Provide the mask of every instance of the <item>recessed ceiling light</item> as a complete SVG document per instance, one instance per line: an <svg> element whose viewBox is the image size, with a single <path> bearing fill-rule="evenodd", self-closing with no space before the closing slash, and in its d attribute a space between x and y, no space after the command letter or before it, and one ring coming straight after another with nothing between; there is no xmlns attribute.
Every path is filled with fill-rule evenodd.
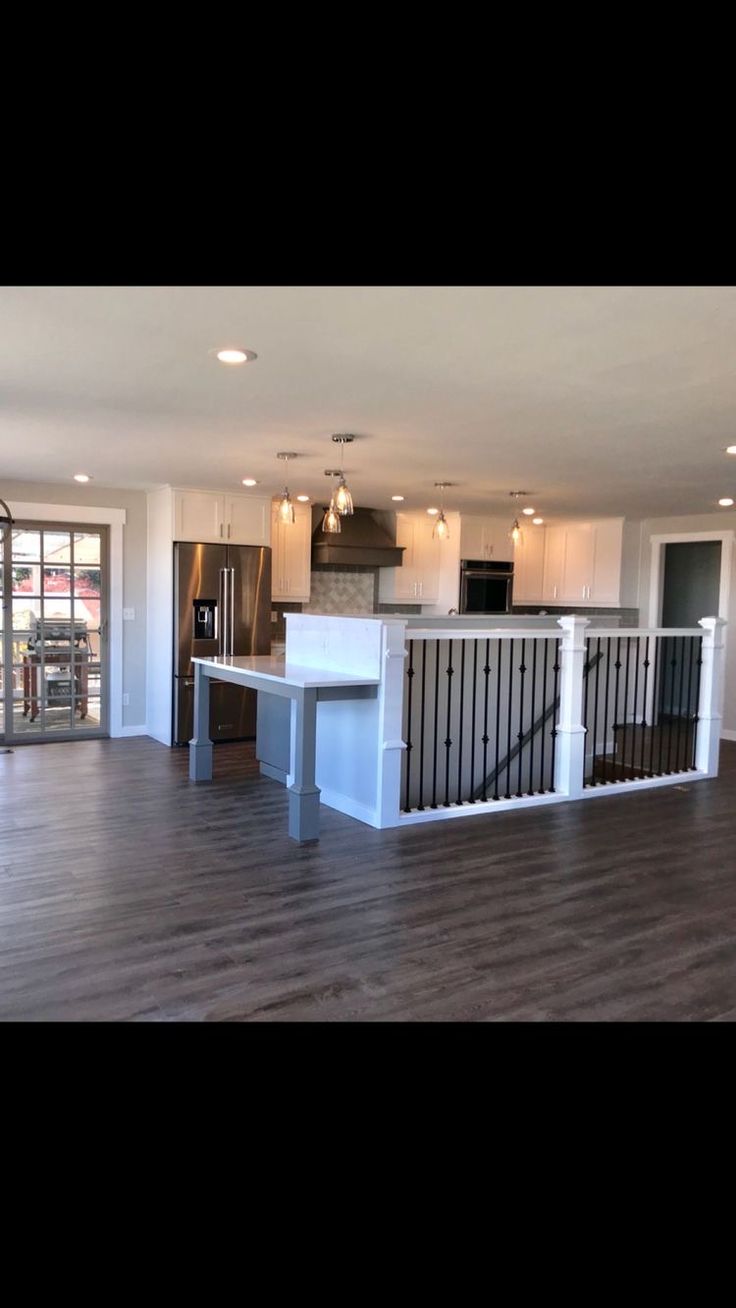
<svg viewBox="0 0 736 1308"><path fill-rule="evenodd" d="M242 484L249 487L257 486L257 480L250 478L245 478L242 480Z"/></svg>
<svg viewBox="0 0 736 1308"><path fill-rule="evenodd" d="M523 515L531 516L535 514L536 510L532 507L527 507L522 510Z"/></svg>
<svg viewBox="0 0 736 1308"><path fill-rule="evenodd" d="M427 513L430 515L436 515L439 513L439 509L435 507L431 507L427 509Z"/></svg>
<svg viewBox="0 0 736 1308"><path fill-rule="evenodd" d="M92 478L88 475L83 473L74 474L74 480L78 482L83 483L89 482Z"/></svg>
<svg viewBox="0 0 736 1308"><path fill-rule="evenodd" d="M719 505L723 507L730 507L734 505L734 499L729 497L725 497L718 500Z"/></svg>
<svg viewBox="0 0 736 1308"><path fill-rule="evenodd" d="M252 361L257 358L257 354L253 351L240 348L224 348L216 351L216 356L218 360L224 364L237 365Z"/></svg>
<svg viewBox="0 0 736 1308"><path fill-rule="evenodd" d="M309 502L310 497L307 495L297 495L296 499L300 502L305 503Z"/></svg>
<svg viewBox="0 0 736 1308"><path fill-rule="evenodd" d="M736 455L736 445L731 445L726 448L725 453L732 455Z"/></svg>
<svg viewBox="0 0 736 1308"><path fill-rule="evenodd" d="M403 495L394 495L391 497L392 501L399 502L403 502L405 498Z"/></svg>
<svg viewBox="0 0 736 1308"><path fill-rule="evenodd" d="M545 520L541 517L533 517L532 521L534 525L543 525Z"/></svg>

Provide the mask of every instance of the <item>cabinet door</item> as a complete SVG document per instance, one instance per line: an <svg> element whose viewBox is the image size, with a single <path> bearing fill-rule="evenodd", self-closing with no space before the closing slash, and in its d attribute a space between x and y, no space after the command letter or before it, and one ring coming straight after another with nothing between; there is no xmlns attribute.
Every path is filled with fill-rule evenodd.
<svg viewBox="0 0 736 1308"><path fill-rule="evenodd" d="M178 541L203 542L221 542L225 540L224 497L207 492L185 491L174 491L174 539Z"/></svg>
<svg viewBox="0 0 736 1308"><path fill-rule="evenodd" d="M484 552L486 543L485 534L485 519L481 517L461 515L461 531L460 554L461 559L481 560L486 557Z"/></svg>
<svg viewBox="0 0 736 1308"><path fill-rule="evenodd" d="M499 519L495 518L486 520L484 536L485 553L482 557L495 561L513 561L515 556L514 551L514 544L510 537L510 533L513 521L513 517ZM523 529L523 519L519 519Z"/></svg>
<svg viewBox="0 0 736 1308"><path fill-rule="evenodd" d="M272 570L271 579L271 600L285 600L289 599L286 587L286 553L284 535L287 527L278 520L276 512L276 503L272 506L271 527Z"/></svg>
<svg viewBox="0 0 736 1308"><path fill-rule="evenodd" d="M514 550L514 572L512 596L512 603L534 603L541 602L543 597L543 583L546 527L523 527L521 538Z"/></svg>
<svg viewBox="0 0 736 1308"><path fill-rule="evenodd" d="M565 550L565 538L566 532L564 527L551 527L546 529L546 538L543 577L543 601L555 603L562 601L562 591Z"/></svg>
<svg viewBox="0 0 736 1308"><path fill-rule="evenodd" d="M418 600L424 603L435 603L439 598L440 561L443 544L442 540L433 535L436 519L427 517L416 522L414 534L414 554L416 569L416 579L418 583Z"/></svg>
<svg viewBox="0 0 736 1308"><path fill-rule="evenodd" d="M285 562L284 573L286 584L286 598L293 601L308 601L311 593L311 533L312 518L310 506L296 505L295 506L296 519L293 524L281 524L283 545L282 549Z"/></svg>
<svg viewBox="0 0 736 1308"><path fill-rule="evenodd" d="M405 600L413 604L418 602L419 579L416 564L416 535L418 516L399 512L396 516L396 545L404 548L401 567L392 568L380 568L379 573L379 598L381 602L392 603Z"/></svg>
<svg viewBox="0 0 736 1308"><path fill-rule="evenodd" d="M593 578L593 532L591 524L569 524L565 531L565 547L562 592L563 602L579 605L589 601Z"/></svg>
<svg viewBox="0 0 736 1308"><path fill-rule="evenodd" d="M593 524L593 577L590 594L590 600L596 603L619 605L620 599L623 519L611 519Z"/></svg>
<svg viewBox="0 0 736 1308"><path fill-rule="evenodd" d="M233 544L270 545L270 501L262 497L238 496L227 496L225 504L225 539Z"/></svg>

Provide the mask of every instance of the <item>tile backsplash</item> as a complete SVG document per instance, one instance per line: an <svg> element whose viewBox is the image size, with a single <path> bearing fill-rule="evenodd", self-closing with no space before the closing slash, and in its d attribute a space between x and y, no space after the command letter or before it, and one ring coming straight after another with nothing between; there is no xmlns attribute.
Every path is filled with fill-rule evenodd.
<svg viewBox="0 0 736 1308"><path fill-rule="evenodd" d="M374 613L375 595L375 577L373 572L357 572L323 571L311 571L311 597L309 603L302 605L302 611L309 613L342 614L370 614Z"/></svg>

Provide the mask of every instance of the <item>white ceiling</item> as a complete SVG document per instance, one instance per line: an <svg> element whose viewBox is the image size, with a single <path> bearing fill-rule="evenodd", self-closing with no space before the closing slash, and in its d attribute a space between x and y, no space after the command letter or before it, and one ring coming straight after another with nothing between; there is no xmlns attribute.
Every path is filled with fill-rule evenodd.
<svg viewBox="0 0 736 1308"><path fill-rule="evenodd" d="M163 483L240 490L242 476L258 478L260 492L275 493L283 482L276 451L295 450L303 457L288 467L290 489L323 500L327 484L323 470L340 462L329 435L348 430L361 438L346 450L345 470L357 505L388 509L392 493L405 493L407 508L436 502L435 480L458 483L445 493L445 508L506 513L511 489L531 488L534 505L550 519L565 514L646 516L717 511L717 498L736 494L736 459L722 453L736 439L736 287L13 287L0 289L0 496L3 478L64 482L76 471L90 472L96 480L81 493L93 498L95 485L146 488ZM231 343L257 351L257 361L239 368L221 366L209 351Z"/></svg>

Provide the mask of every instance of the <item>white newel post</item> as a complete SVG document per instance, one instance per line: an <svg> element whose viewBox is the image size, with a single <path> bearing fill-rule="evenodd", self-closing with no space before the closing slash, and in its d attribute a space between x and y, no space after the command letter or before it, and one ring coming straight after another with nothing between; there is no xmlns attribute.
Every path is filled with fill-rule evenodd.
<svg viewBox="0 0 736 1308"><path fill-rule="evenodd" d="M695 764L698 771L710 776L716 776L718 772L720 737L722 717L723 673L723 654L724 650L723 631L725 620L719 617L707 617L698 621L703 630L701 653L702 660L699 699Z"/></svg>
<svg viewBox="0 0 736 1308"><path fill-rule="evenodd" d="M560 653L560 701L557 725L554 784L556 792L575 798L583 794L586 729L583 724L583 677L586 651L585 633L590 621L580 616L569 615L558 619L558 625L564 630Z"/></svg>
<svg viewBox="0 0 736 1308"><path fill-rule="evenodd" d="M381 829L398 825L400 817L400 795L402 751L406 749L406 744L402 737L404 674L406 622L396 621L384 625L383 631L381 683L379 687L378 719L379 725L377 794L378 824Z"/></svg>

